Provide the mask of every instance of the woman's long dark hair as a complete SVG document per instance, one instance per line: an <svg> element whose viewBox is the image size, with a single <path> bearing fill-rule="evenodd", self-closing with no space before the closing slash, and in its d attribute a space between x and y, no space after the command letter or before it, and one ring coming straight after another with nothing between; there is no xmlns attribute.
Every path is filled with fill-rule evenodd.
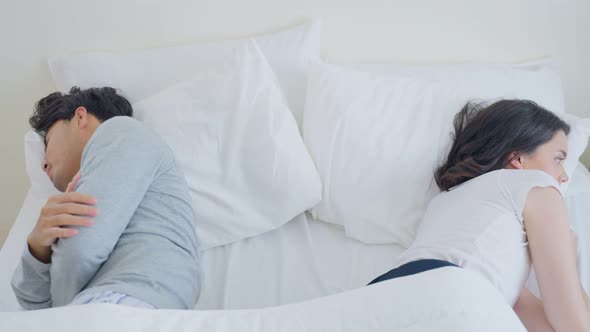
<svg viewBox="0 0 590 332"><path fill-rule="evenodd" d="M528 154L532 153L541 145L551 140L556 133L561 129L567 136L570 131L569 125L549 111L529 100L501 100L489 105L479 104L471 102L467 103L454 119L454 128L453 143L447 159L435 172L435 180L440 189L444 191L485 173L503 168L508 164L510 155L515 152Z"/></svg>

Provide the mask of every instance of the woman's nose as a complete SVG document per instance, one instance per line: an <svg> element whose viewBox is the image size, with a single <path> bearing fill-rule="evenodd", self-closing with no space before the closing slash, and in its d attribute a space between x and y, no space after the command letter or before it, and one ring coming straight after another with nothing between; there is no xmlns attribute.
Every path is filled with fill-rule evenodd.
<svg viewBox="0 0 590 332"><path fill-rule="evenodd" d="M560 182L563 183L567 182L569 179L568 175L564 172L560 177Z"/></svg>

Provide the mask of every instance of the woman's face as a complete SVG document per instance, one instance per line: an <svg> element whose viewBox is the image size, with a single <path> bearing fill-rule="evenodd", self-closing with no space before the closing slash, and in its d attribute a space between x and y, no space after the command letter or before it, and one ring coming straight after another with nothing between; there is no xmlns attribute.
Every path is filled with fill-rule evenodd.
<svg viewBox="0 0 590 332"><path fill-rule="evenodd" d="M512 160L509 164L510 168L526 169L543 170L557 180L561 184L569 180L564 168L564 162L567 156L567 137L563 131L559 130L550 141L540 146L532 154L523 154Z"/></svg>

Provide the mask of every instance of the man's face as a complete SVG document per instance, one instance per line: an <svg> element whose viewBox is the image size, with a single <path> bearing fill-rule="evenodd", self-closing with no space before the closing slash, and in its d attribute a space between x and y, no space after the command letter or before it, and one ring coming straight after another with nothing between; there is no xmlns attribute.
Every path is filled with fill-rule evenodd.
<svg viewBox="0 0 590 332"><path fill-rule="evenodd" d="M75 117L73 121L63 120L59 120L52 125L47 132L45 137L46 151L45 159L42 165L43 169L47 174L54 185L58 190L64 192L68 184L76 174L80 168L81 155L85 143L77 133Z"/></svg>

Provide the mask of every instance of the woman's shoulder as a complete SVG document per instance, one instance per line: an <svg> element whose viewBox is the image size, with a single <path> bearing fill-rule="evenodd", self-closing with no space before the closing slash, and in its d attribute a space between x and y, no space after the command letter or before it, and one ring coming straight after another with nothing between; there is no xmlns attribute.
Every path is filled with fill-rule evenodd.
<svg viewBox="0 0 590 332"><path fill-rule="evenodd" d="M515 189L524 188L527 190L531 187L539 186L542 187L554 186L561 191L559 184L556 180L547 173L541 170L521 169L500 169L498 170L490 171L467 181L457 186L450 188L451 191L464 187L477 187L486 186L495 189L495 183L504 189Z"/></svg>
<svg viewBox="0 0 590 332"><path fill-rule="evenodd" d="M502 188L512 191L524 191L528 193L533 187L553 187L559 191L563 195L561 188L557 180L542 170L506 169L502 169L499 173L498 181Z"/></svg>
<svg viewBox="0 0 590 332"><path fill-rule="evenodd" d="M496 201L501 200L514 207L517 211L521 211L524 206L528 192L533 188L538 187L552 187L556 189L563 195L563 193L558 183L555 179L545 172L540 170L504 169L500 169L483 174L452 188L448 192L444 192L437 198L445 200L463 199L480 199L488 201Z"/></svg>
<svg viewBox="0 0 590 332"><path fill-rule="evenodd" d="M499 179L502 170L494 170L496 171L491 171L478 176L462 183L449 189L449 192L456 192L468 190L476 188L494 188Z"/></svg>
<svg viewBox="0 0 590 332"><path fill-rule="evenodd" d="M553 197L556 197L557 191L559 196L564 197L564 193L562 191L558 181L544 171L536 170L515 170L507 169L502 171L499 180L500 187L504 196L510 200L515 211L522 222L523 218L523 213L528 200L530 191L553 192Z"/></svg>
<svg viewBox="0 0 590 332"><path fill-rule="evenodd" d="M513 179L528 179L544 181L550 181L558 182L556 180L543 170L529 169L501 169L496 171L504 178Z"/></svg>

